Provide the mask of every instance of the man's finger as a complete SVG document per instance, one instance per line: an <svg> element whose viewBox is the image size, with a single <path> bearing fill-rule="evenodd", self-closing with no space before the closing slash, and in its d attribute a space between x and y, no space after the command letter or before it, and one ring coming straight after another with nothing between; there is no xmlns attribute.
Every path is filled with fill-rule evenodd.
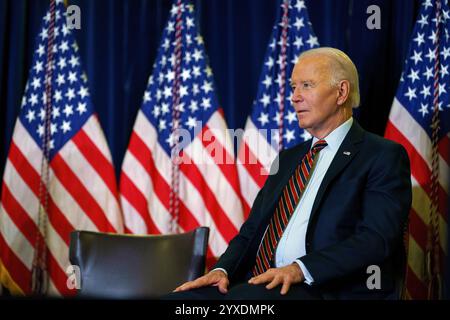
<svg viewBox="0 0 450 320"><path fill-rule="evenodd" d="M183 289L187 284L188 286L189 282L186 282L174 289L173 292L183 291Z"/></svg>
<svg viewBox="0 0 450 320"><path fill-rule="evenodd" d="M269 290L275 287L281 283L281 282L279 277L274 277L272 281L266 286L266 289L270 289Z"/></svg>
<svg viewBox="0 0 450 320"><path fill-rule="evenodd" d="M203 283L205 282L204 279L198 279L194 281L187 282L179 287L175 289L175 292L180 291L184 291L200 287L204 285Z"/></svg>
<svg viewBox="0 0 450 320"><path fill-rule="evenodd" d="M283 283L283 285L281 291L280 290L281 295L284 295L289 291L291 283L289 280L285 280Z"/></svg>
<svg viewBox="0 0 450 320"><path fill-rule="evenodd" d="M218 282L218 288L220 292L224 294L228 292L228 288L227 290L228 285L228 281L227 279L223 279Z"/></svg>
<svg viewBox="0 0 450 320"><path fill-rule="evenodd" d="M258 284L265 283L272 280L272 276L270 274L264 273L262 274L257 276L250 279L249 282L251 284Z"/></svg>
<svg viewBox="0 0 450 320"><path fill-rule="evenodd" d="M271 281L274 277L276 273L273 272L273 269L270 269L265 272L257 276L253 277L249 280L249 283L254 284L258 284L265 283Z"/></svg>

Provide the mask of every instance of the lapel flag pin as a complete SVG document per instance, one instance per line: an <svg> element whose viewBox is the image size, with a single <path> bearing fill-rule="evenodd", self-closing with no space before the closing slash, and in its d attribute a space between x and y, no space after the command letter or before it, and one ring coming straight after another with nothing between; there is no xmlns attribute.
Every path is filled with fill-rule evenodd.
<svg viewBox="0 0 450 320"><path fill-rule="evenodd" d="M348 156L352 153L348 151L344 151L343 154L347 156Z"/></svg>

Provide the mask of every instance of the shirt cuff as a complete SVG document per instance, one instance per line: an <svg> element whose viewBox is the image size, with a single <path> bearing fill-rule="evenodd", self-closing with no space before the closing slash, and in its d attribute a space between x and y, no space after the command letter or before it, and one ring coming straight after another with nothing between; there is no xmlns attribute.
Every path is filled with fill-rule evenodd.
<svg viewBox="0 0 450 320"><path fill-rule="evenodd" d="M228 274L226 270L222 268L214 268L216 269L212 269L210 272L214 271L219 270L225 273L228 278Z"/></svg>
<svg viewBox="0 0 450 320"><path fill-rule="evenodd" d="M309 272L301 260L298 259L294 261L299 265L300 268L303 273L305 280L304 282L309 285L312 285L314 281L314 280Z"/></svg>

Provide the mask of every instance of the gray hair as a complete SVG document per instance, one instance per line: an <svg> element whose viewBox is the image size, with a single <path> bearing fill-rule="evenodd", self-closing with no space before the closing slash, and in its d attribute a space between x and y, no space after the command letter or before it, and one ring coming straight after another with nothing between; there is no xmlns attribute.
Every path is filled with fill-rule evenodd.
<svg viewBox="0 0 450 320"><path fill-rule="evenodd" d="M313 55L323 55L329 58L331 71L331 86L338 86L339 81L346 80L350 82L349 103L352 108L357 108L360 103L359 82L358 73L356 68L354 64L347 54L335 48L327 47L321 47L308 50L301 53L298 59L299 60L303 57Z"/></svg>

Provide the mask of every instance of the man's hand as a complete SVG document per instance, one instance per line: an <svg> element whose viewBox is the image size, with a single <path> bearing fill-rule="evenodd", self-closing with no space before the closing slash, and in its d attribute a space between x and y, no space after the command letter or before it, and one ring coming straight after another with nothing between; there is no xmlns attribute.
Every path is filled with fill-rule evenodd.
<svg viewBox="0 0 450 320"><path fill-rule="evenodd" d="M196 279L197 280L187 282L176 288L174 292L190 290L193 289L208 286L218 286L219 291L224 294L227 293L228 289L229 281L227 275L223 271L219 270L214 270L216 271L212 271L205 275Z"/></svg>
<svg viewBox="0 0 450 320"><path fill-rule="evenodd" d="M254 284L260 284L270 282L266 287L268 289L272 289L282 283L282 288L280 292L283 296L287 293L291 285L297 283L302 283L305 279L303 273L298 264L295 262L285 267L267 269L269 270L259 275L250 279L247 283Z"/></svg>

